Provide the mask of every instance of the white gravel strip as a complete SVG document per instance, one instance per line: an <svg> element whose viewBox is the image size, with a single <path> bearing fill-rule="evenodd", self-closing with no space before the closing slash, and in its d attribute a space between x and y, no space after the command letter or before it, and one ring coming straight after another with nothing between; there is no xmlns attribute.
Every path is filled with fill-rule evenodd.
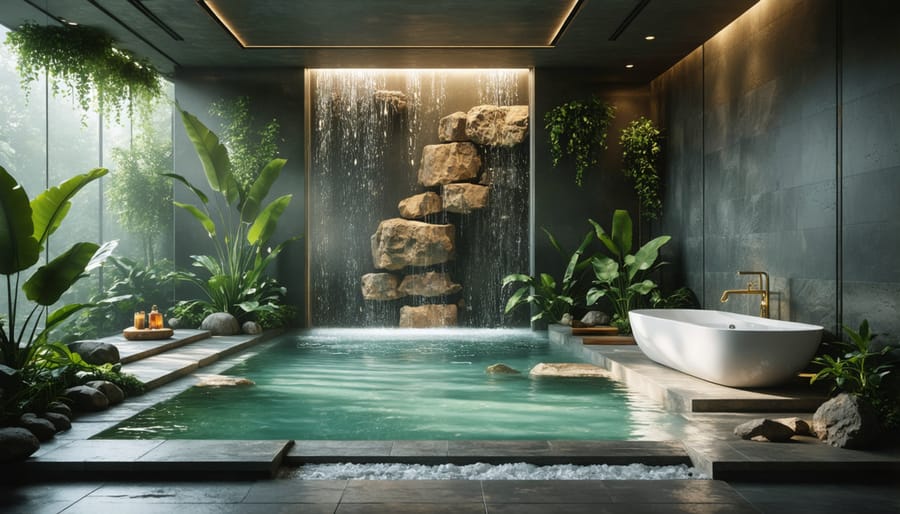
<svg viewBox="0 0 900 514"><path fill-rule="evenodd" d="M358 464L341 463L337 464L312 464L302 466L291 474L290 478L306 480L516 480L658 480L681 479L709 479L696 469L685 465L665 466L649 466L641 464L617 465L558 465L540 466L524 463L494 465L482 463L460 466L449 464L432 466L413 464L386 463Z"/></svg>

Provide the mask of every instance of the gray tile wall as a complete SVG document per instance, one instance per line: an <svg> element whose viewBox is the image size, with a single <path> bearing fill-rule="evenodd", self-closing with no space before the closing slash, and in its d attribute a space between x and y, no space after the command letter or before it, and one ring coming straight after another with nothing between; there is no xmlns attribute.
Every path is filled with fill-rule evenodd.
<svg viewBox="0 0 900 514"><path fill-rule="evenodd" d="M759 305L750 297L737 297L722 305L719 301L722 290L746 285L735 273L739 269L763 269L772 275L772 317L817 323L834 332L840 322L854 326L867 317L877 332L900 334L900 166L900 53L893 44L900 21L900 3L888 0L861 3L848 0L764 0L651 83L651 111L666 131L665 213L658 232L671 234L669 280L684 282L698 293L704 307L755 314Z"/></svg>

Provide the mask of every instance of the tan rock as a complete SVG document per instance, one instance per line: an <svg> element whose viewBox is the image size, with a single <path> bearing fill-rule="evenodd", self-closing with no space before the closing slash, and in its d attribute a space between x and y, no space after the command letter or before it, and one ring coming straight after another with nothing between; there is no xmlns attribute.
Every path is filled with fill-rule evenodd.
<svg viewBox="0 0 900 514"><path fill-rule="evenodd" d="M516 375L521 373L519 371L509 366L502 363L499 363L488 366L485 371L489 374L499 374Z"/></svg>
<svg viewBox="0 0 900 514"><path fill-rule="evenodd" d="M401 298L406 295L397 290L400 282L397 276L389 273L370 273L362 276L362 295L365 300L369 300L386 301Z"/></svg>
<svg viewBox="0 0 900 514"><path fill-rule="evenodd" d="M778 418L773 420L792 429L796 435L813 436L809 422L806 421L798 417L791 417L787 418Z"/></svg>
<svg viewBox="0 0 900 514"><path fill-rule="evenodd" d="M467 113L459 111L439 119L438 137L441 142L454 142L469 141L468 137L466 133Z"/></svg>
<svg viewBox="0 0 900 514"><path fill-rule="evenodd" d="M543 377L586 377L607 378L610 376L608 371L601 367L592 364L580 363L539 363L532 368L530 372L530 376Z"/></svg>
<svg viewBox="0 0 900 514"><path fill-rule="evenodd" d="M411 306L405 306L401 308L399 326L402 328L427 328L457 326L457 306L452 304L447 305L437 304L433 305Z"/></svg>
<svg viewBox="0 0 900 514"><path fill-rule="evenodd" d="M529 128L528 105L508 106L483 105L474 107L467 112L466 134L471 141L478 144L493 146L514 146L525 141L527 137Z"/></svg>
<svg viewBox="0 0 900 514"><path fill-rule="evenodd" d="M413 219L422 218L428 215L440 212L443 208L441 196L434 192L428 192L420 194L401 200L398 205L400 216L407 219Z"/></svg>
<svg viewBox="0 0 900 514"><path fill-rule="evenodd" d="M247 378L219 375L201 375L199 381L194 385L197 387L230 387L255 385L255 382Z"/></svg>
<svg viewBox="0 0 900 514"><path fill-rule="evenodd" d="M747 440L777 442L782 442L789 441L795 433L792 428L782 423L765 418L758 418L746 422L736 426L733 432L737 436Z"/></svg>
<svg viewBox="0 0 900 514"><path fill-rule="evenodd" d="M425 187L432 187L440 185L469 180L476 178L481 167L482 163L476 148L472 143L464 142L456 142L434 145L426 145L423 149L422 161L418 174L418 182Z"/></svg>
<svg viewBox="0 0 900 514"><path fill-rule="evenodd" d="M444 263L453 258L455 237L454 226L449 224L431 224L398 218L381 221L371 240L371 246L374 265L378 269L398 270L408 266L427 266Z"/></svg>
<svg viewBox="0 0 900 514"><path fill-rule="evenodd" d="M405 112L407 107L407 96L402 91L378 90L374 94L374 99L376 103L380 103L396 112Z"/></svg>
<svg viewBox="0 0 900 514"><path fill-rule="evenodd" d="M442 196L443 206L446 211L451 212L467 214L475 210L484 208L487 204L489 193L489 187L475 184L465 183L458 184L448 184L442 187Z"/></svg>
<svg viewBox="0 0 900 514"><path fill-rule="evenodd" d="M454 294L462 290L462 286L452 281L448 273L436 272L431 271L423 274L409 275L404 277L399 287L400 294L431 297Z"/></svg>

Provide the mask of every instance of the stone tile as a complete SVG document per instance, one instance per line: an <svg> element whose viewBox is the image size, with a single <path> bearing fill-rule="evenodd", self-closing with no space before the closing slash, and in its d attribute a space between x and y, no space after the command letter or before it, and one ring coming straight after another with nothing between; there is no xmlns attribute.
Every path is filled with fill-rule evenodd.
<svg viewBox="0 0 900 514"><path fill-rule="evenodd" d="M744 499L725 482L710 480L661 480L655 481L641 480L606 481L606 487L614 503L640 504L645 503L732 503L737 504L744 503Z"/></svg>
<svg viewBox="0 0 900 514"><path fill-rule="evenodd" d="M175 512L183 512L189 514L291 514L299 512L306 514L331 514L335 511L336 505L330 504L305 504L299 509L297 505L285 504L251 504L229 503L193 503L183 504L145 503L139 500L130 502L108 502L101 499L87 498L65 510L65 514L121 514L125 511L129 514L171 514Z"/></svg>
<svg viewBox="0 0 900 514"><path fill-rule="evenodd" d="M513 503L518 504L599 504L612 503L612 498L605 485L607 481L586 480L582 481L567 481L511 480L509 481L483 481L483 485L485 502L489 504Z"/></svg>
<svg viewBox="0 0 900 514"><path fill-rule="evenodd" d="M289 441L255 441L191 440L168 440L138 459L141 470L152 471L169 470L181 472L190 471L225 472L231 471L246 472L261 472L274 473L289 445Z"/></svg>
<svg viewBox="0 0 900 514"><path fill-rule="evenodd" d="M19 486L0 486L0 512L9 513L37 514L60 512L69 505L88 495L100 487L100 484L80 483L75 482L71 483L61 483L31 484Z"/></svg>
<svg viewBox="0 0 900 514"><path fill-rule="evenodd" d="M155 448L159 447L165 441L159 440L84 440L75 441L40 456L28 463L39 465L52 464L53 469L60 469L58 464L66 464L77 465L78 469L93 468L99 468L110 469L110 466L124 468L130 467L131 463L137 460Z"/></svg>
<svg viewBox="0 0 900 514"><path fill-rule="evenodd" d="M459 441L449 441L448 452L449 457L462 456L490 457L497 456L503 457L508 456L520 457L551 455L551 448L548 441L531 441L471 440L463 440Z"/></svg>
<svg viewBox="0 0 900 514"><path fill-rule="evenodd" d="M175 483L151 482L149 483L129 483L105 485L92 492L86 499L98 503L151 503L174 504L218 504L239 503L246 497L253 483L247 482L199 482Z"/></svg>
<svg viewBox="0 0 900 514"><path fill-rule="evenodd" d="M378 458L384 458L390 455L393 444L393 441L331 441L301 440L294 443L285 456L285 463L295 465L307 462L341 462L365 460L372 461L371 457Z"/></svg>
<svg viewBox="0 0 900 514"><path fill-rule="evenodd" d="M481 484L477 481L457 481L453 480L439 481L354 481L349 481L343 495L342 504L355 503L426 503L437 504L460 503L479 503L483 502Z"/></svg>
<svg viewBox="0 0 900 514"><path fill-rule="evenodd" d="M305 481L293 480L272 480L255 482L242 502L247 503L255 503L278 504L288 503L295 504L330 504L337 505L340 501L347 484L346 480L309 480Z"/></svg>
<svg viewBox="0 0 900 514"><path fill-rule="evenodd" d="M614 504L487 504L487 514L631 514L758 514L758 511L748 504L648 504L636 505Z"/></svg>
<svg viewBox="0 0 900 514"><path fill-rule="evenodd" d="M374 514L378 513L391 514L417 514L421 513L436 514L484 514L485 510L483 503L477 502L470 503L450 503L446 504L424 503L365 503L351 504L343 503L339 505L336 514Z"/></svg>
<svg viewBox="0 0 900 514"><path fill-rule="evenodd" d="M549 441L551 451L553 455L574 464L592 464L596 463L613 464L620 464L641 463L651 465L661 465L690 464L690 459L682 443L670 441Z"/></svg>
<svg viewBox="0 0 900 514"><path fill-rule="evenodd" d="M391 457L446 457L448 454L448 441L444 440L423 440L419 441L394 441L390 453Z"/></svg>

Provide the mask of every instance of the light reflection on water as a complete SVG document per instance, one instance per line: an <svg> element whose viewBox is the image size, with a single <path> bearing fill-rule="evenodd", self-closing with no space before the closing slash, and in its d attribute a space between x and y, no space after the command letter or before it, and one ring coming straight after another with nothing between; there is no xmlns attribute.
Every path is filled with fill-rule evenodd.
<svg viewBox="0 0 900 514"><path fill-rule="evenodd" d="M99 437L107 438L266 439L402 440L443 439L673 439L670 431L680 428L681 418L668 413L643 396L611 380L592 378L529 378L526 372L539 362L573 362L574 356L566 349L549 344L544 335L529 330L471 329L434 330L322 329L284 336L268 349L244 361L222 374L251 378L256 386L232 388L193 388L164 403L147 410ZM499 361L521 371L522 375L488 375L484 368Z"/></svg>

